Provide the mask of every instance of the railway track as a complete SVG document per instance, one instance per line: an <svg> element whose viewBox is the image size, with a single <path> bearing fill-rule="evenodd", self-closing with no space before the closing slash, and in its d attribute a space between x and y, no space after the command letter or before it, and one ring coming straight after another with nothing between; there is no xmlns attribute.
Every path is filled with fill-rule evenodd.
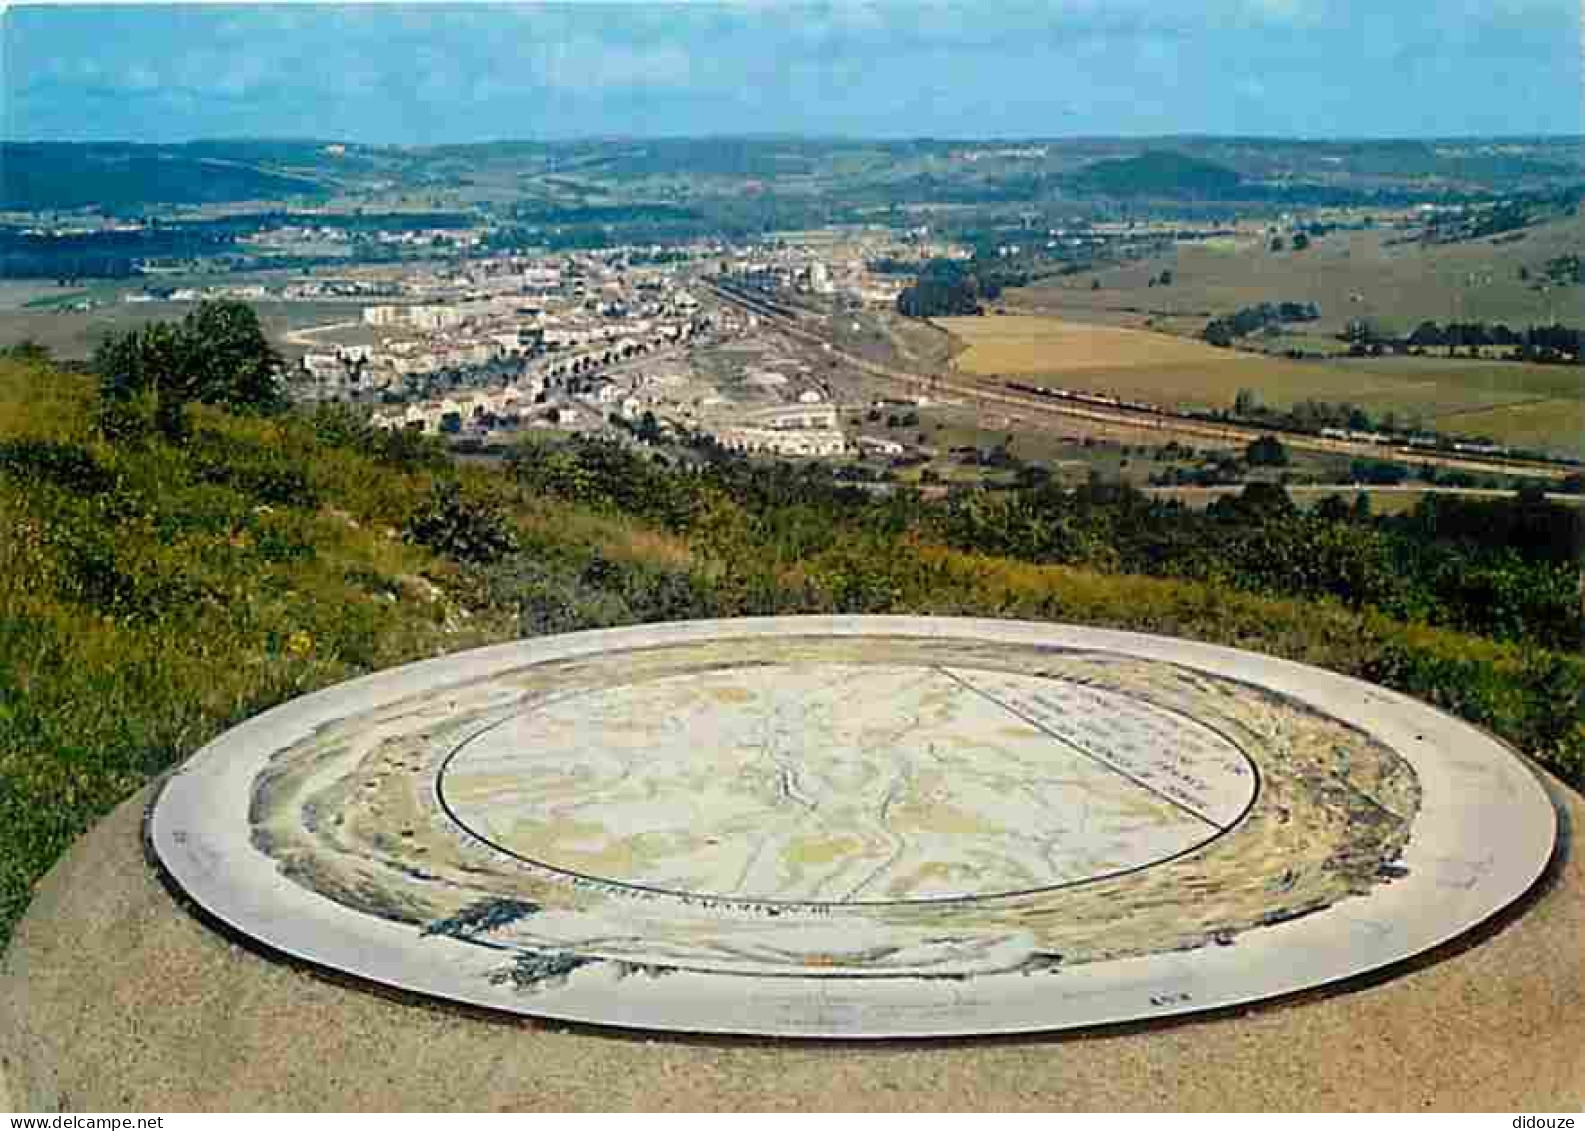
<svg viewBox="0 0 1585 1131"><path fill-rule="evenodd" d="M1036 416L1077 421L1152 434L1163 440L1210 440L1241 447L1275 430L1206 420L1166 410L1108 406L1028 393L950 375L925 375L882 365L839 349L828 338L806 325L797 310L744 288L724 286L710 279L702 282L718 299L756 316L790 336L823 349L827 355L870 376L935 396L950 394ZM1578 470L1567 466L1502 457L1486 457L1402 448L1292 432L1279 431L1283 444L1289 448L1455 470L1504 474L1559 481Z"/></svg>

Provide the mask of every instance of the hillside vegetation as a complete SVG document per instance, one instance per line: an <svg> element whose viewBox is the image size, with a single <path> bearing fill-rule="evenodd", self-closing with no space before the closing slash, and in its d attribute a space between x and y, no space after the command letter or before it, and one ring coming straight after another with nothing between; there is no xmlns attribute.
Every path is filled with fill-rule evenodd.
<svg viewBox="0 0 1585 1131"><path fill-rule="evenodd" d="M935 505L909 495L874 497L836 485L819 468L754 467L710 453L674 453L671 464L611 443L527 444L504 468L458 467L427 440L372 431L347 411L240 415L192 396L178 428L128 428L126 404L102 404L97 379L61 372L36 355L0 361L0 637L0 942L26 906L32 886L92 820L231 725L289 697L401 662L516 636L663 619L817 612L959 614L1045 619L1162 632L1260 650L1384 682L1483 724L1578 784L1584 746L1575 522L1536 502L1417 514L1392 526L1340 514L1297 515L1269 492L1251 494L1199 515L1148 505L1134 493L1098 486L1075 495L970 493Z"/></svg>
<svg viewBox="0 0 1585 1131"><path fill-rule="evenodd" d="M85 207L128 208L154 203L185 204L325 195L326 189L322 182L258 167L224 149L218 155L197 146L147 146L118 143L83 145L60 143L0 143L0 208L11 210L59 210Z"/></svg>
<svg viewBox="0 0 1585 1131"><path fill-rule="evenodd" d="M1078 188L1118 198L1146 196L1182 198L1218 198L1234 192L1243 181L1236 171L1212 162L1173 151L1152 150L1136 157L1098 161L1085 168L1072 179Z"/></svg>

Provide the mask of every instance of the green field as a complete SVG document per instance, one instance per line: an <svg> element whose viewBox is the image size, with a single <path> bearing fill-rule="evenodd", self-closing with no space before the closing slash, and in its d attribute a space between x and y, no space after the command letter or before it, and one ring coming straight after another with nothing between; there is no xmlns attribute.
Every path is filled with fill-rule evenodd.
<svg viewBox="0 0 1585 1131"><path fill-rule="evenodd" d="M1336 232L1316 240L1308 250L1271 253L1267 236L1250 232L1243 238L1214 245L1182 245L1165 256L1053 280L1007 293L1008 309L1054 314L1086 321L1155 318L1159 327L1197 333L1211 316L1226 315L1261 302L1315 302L1323 315L1318 322L1294 329L1322 338L1340 333L1352 318L1370 318L1389 332L1407 333L1424 320L1505 322L1516 327L1551 321L1578 322L1585 288L1537 289L1546 260L1568 253L1585 254L1585 218L1577 216L1536 226L1517 242L1494 244L1490 239L1422 248L1418 243L1389 244L1407 233L1383 229ZM1171 268L1173 285L1151 287L1148 280ZM1518 278L1521 265L1531 272L1529 283Z"/></svg>

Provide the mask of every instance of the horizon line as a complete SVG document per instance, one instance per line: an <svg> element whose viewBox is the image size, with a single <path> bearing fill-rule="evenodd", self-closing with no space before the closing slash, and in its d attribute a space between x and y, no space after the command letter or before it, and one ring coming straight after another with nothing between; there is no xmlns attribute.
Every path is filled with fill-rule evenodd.
<svg viewBox="0 0 1585 1131"><path fill-rule="evenodd" d="M1443 134L1357 134L1313 135L1192 131L1160 133L1014 134L972 137L928 134L872 134L708 131L699 133L670 133L647 135L596 133L555 136L498 137L481 140L416 142L363 141L345 137L317 137L282 134L193 135L177 140L142 140L131 138L0 137L0 145L71 145L182 146L204 144L268 143L354 146L367 149L423 150L447 147L470 148L509 145L633 144L722 141L828 143L992 145L1014 143L1062 144L1167 141L1288 143L1306 145L1351 144L1423 144L1443 142L1575 142L1585 145L1585 133L1542 132Z"/></svg>

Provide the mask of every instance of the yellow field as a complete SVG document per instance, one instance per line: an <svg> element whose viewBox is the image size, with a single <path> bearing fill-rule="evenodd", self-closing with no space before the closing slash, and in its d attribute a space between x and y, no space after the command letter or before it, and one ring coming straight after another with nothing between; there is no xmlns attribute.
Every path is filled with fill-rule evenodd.
<svg viewBox="0 0 1585 1131"><path fill-rule="evenodd" d="M1185 338L1153 332L1039 317L1011 316L938 318L934 322L964 340L968 349L957 359L960 370L977 375L1055 375L1081 371L1211 364L1223 369L1242 362L1267 363L1262 355L1233 352Z"/></svg>
<svg viewBox="0 0 1585 1131"><path fill-rule="evenodd" d="M1227 409L1240 389L1253 389L1265 405L1282 408L1306 399L1354 404L1379 417L1391 412L1447 433L1490 436L1499 442L1585 454L1585 368L1443 358L1345 359L1301 362L1216 348L1190 339L1152 332L1032 316L988 316L937 320L967 346L956 362L961 373L1104 393L1176 408Z"/></svg>

